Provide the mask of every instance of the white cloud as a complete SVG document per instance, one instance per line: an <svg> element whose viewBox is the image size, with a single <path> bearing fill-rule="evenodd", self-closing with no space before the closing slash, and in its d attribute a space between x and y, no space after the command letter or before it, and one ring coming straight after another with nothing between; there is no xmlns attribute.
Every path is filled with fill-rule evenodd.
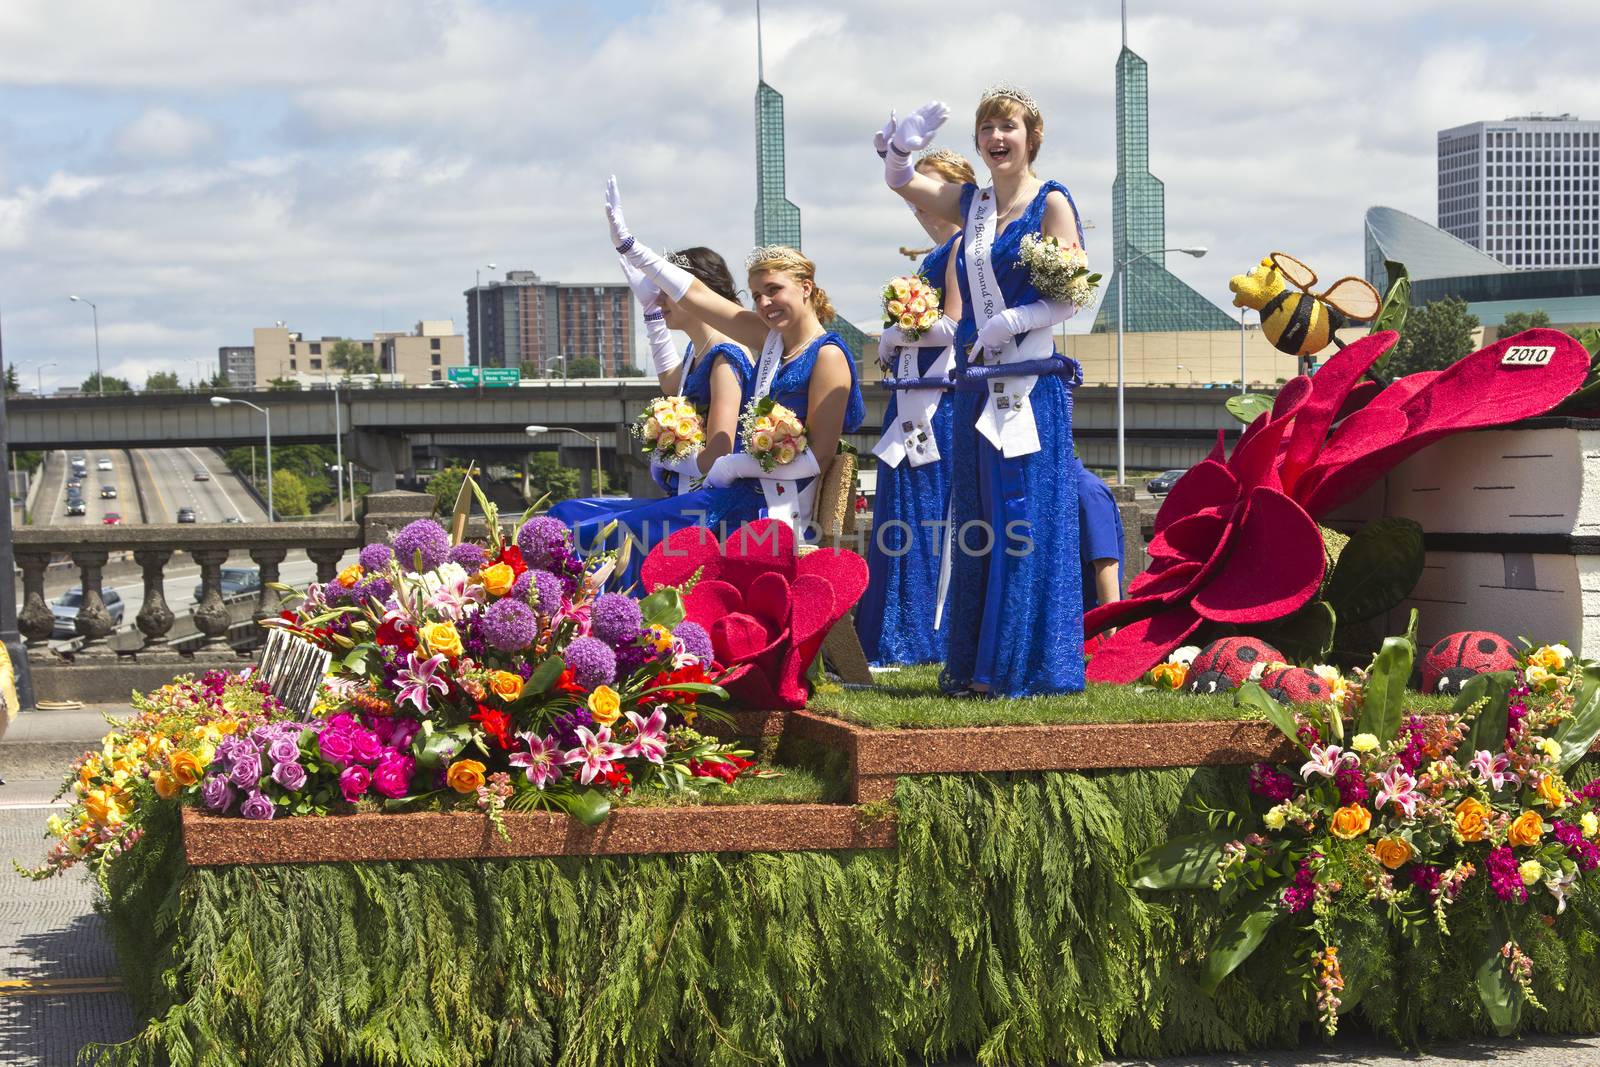
<svg viewBox="0 0 1600 1067"><path fill-rule="evenodd" d="M211 124L202 119L181 113L169 107L150 107L112 136L112 149L120 155L135 160L181 160L189 157L202 147L213 141L216 134Z"/></svg>

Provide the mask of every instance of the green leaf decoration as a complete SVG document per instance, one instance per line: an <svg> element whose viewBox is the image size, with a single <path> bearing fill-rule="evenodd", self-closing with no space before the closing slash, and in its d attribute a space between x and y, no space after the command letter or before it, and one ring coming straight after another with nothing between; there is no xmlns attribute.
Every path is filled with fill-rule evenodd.
<svg viewBox="0 0 1600 1067"><path fill-rule="evenodd" d="M1268 890L1255 895L1235 909L1222 924L1219 934L1206 956L1199 984L1208 995L1214 995L1219 984L1257 949L1276 922L1287 913L1279 904L1276 891Z"/></svg>
<svg viewBox="0 0 1600 1067"><path fill-rule="evenodd" d="M1333 646L1339 616L1326 600L1318 599L1308 603L1296 612L1267 626L1258 628L1257 636L1278 648L1294 660L1324 662Z"/></svg>
<svg viewBox="0 0 1600 1067"><path fill-rule="evenodd" d="M1129 878L1136 887L1153 890L1209 888L1216 876L1218 866L1222 858L1222 846L1235 838L1232 833L1221 829L1175 837L1146 851L1136 859L1129 872Z"/></svg>
<svg viewBox="0 0 1600 1067"><path fill-rule="evenodd" d="M1422 526L1411 519L1384 518L1369 522L1358 530L1343 547L1323 594L1343 622L1357 622L1377 617L1395 607L1412 592L1423 571L1425 552Z"/></svg>
<svg viewBox="0 0 1600 1067"><path fill-rule="evenodd" d="M1245 393L1229 396L1225 402L1226 410L1243 424L1249 425L1257 418L1271 410L1274 401L1272 396L1262 394Z"/></svg>
<svg viewBox="0 0 1600 1067"><path fill-rule="evenodd" d="M465 479L484 514L488 532L489 549L492 556L498 556L503 550L504 546L498 519L498 508L490 502L469 470Z"/></svg>
<svg viewBox="0 0 1600 1067"><path fill-rule="evenodd" d="M1467 754L1482 749L1492 752L1501 752L1508 725L1509 692L1515 677L1509 672L1494 672L1473 677L1464 684L1452 708L1456 714L1463 714L1474 704L1487 697L1487 701L1471 724L1463 745Z"/></svg>
<svg viewBox="0 0 1600 1067"><path fill-rule="evenodd" d="M431 770L440 769L467 748L470 738L470 732L466 727L459 726L445 729L436 729L430 733L419 734L412 747L419 766Z"/></svg>
<svg viewBox="0 0 1600 1067"><path fill-rule="evenodd" d="M552 793L547 795L552 804L564 811L585 826L594 827L604 823L609 814L611 805L609 797L603 792L593 789L583 789L570 794Z"/></svg>
<svg viewBox="0 0 1600 1067"><path fill-rule="evenodd" d="M1489 1020L1498 1035L1504 1037L1513 1034L1518 1028L1524 997L1521 989L1511 976L1501 952L1502 947L1511 939L1503 914L1497 914L1486 937L1476 945L1474 977L1479 996Z"/></svg>
<svg viewBox="0 0 1600 1067"><path fill-rule="evenodd" d="M1412 644L1406 637L1391 637L1386 639L1372 663L1355 732L1373 733L1382 742L1387 742L1397 735L1404 711L1415 652Z"/></svg>
<svg viewBox="0 0 1600 1067"><path fill-rule="evenodd" d="M1563 722L1553 736L1563 747L1558 761L1560 769L1564 772L1586 755L1600 733L1600 664L1591 664L1584 668L1581 682L1575 695L1571 718Z"/></svg>
<svg viewBox="0 0 1600 1067"><path fill-rule="evenodd" d="M1276 701L1255 681L1247 680L1235 691L1235 707L1251 707L1258 710L1292 742L1298 747L1304 748L1299 739L1295 714L1290 708Z"/></svg>
<svg viewBox="0 0 1600 1067"><path fill-rule="evenodd" d="M683 621L686 613L682 595L678 589L671 587L663 587L643 598L639 603L645 625L659 625L671 630Z"/></svg>
<svg viewBox="0 0 1600 1067"><path fill-rule="evenodd" d="M1403 332L1410 307L1410 279L1405 265L1396 261L1385 261L1389 285L1378 314L1369 333L1375 333L1387 330ZM1370 375L1380 379L1388 362L1398 348L1398 344L1377 359L1369 370Z"/></svg>
<svg viewBox="0 0 1600 1067"><path fill-rule="evenodd" d="M523 693L530 696L542 695L550 689L560 677L566 667L562 657L548 657L536 667L524 686Z"/></svg>

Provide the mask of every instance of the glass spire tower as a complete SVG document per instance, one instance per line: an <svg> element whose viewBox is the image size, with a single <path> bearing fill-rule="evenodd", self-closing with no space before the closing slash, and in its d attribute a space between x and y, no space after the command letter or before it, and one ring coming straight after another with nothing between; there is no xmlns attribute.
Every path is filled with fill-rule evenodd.
<svg viewBox="0 0 1600 1067"><path fill-rule="evenodd" d="M1124 44L1116 64L1116 137L1117 173L1113 187L1113 264L1102 264L1108 269L1144 252L1165 248L1164 185L1149 169L1148 73L1147 63ZM1118 288L1125 284L1124 329L1129 332L1210 331L1237 328L1234 319L1167 270L1164 255L1150 254L1122 271L1111 271L1111 280L1094 327L1096 331L1116 330Z"/></svg>

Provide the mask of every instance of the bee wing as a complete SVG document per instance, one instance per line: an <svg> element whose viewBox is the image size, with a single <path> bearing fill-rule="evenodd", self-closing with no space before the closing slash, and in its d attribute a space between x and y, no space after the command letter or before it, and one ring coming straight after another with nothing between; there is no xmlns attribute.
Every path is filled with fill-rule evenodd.
<svg viewBox="0 0 1600 1067"><path fill-rule="evenodd" d="M1382 301L1375 288L1363 279L1352 277L1344 277L1332 284L1319 298L1349 318L1356 321L1369 321L1378 314Z"/></svg>
<svg viewBox="0 0 1600 1067"><path fill-rule="evenodd" d="M1310 268L1296 258L1280 252L1274 252L1269 257L1275 266L1290 283L1303 290L1309 291L1311 287L1316 284L1317 276Z"/></svg>

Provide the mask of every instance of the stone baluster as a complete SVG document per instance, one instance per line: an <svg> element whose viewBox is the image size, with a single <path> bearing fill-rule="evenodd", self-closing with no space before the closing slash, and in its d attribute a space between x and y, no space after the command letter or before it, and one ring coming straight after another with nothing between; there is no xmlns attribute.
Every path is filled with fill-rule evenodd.
<svg viewBox="0 0 1600 1067"><path fill-rule="evenodd" d="M84 640L77 654L90 656L112 654L106 638L115 628L114 621L104 602L102 594L103 569L109 558L107 550L74 549L70 554L80 573L82 596L76 620L76 631Z"/></svg>
<svg viewBox="0 0 1600 1067"><path fill-rule="evenodd" d="M344 546L319 546L307 548L307 553L316 566L317 581L324 584L333 581L337 576L339 562L347 550Z"/></svg>
<svg viewBox="0 0 1600 1067"><path fill-rule="evenodd" d="M229 650L226 637L231 625L231 615L221 596L220 571L230 551L224 548L192 548L189 552L201 569L202 596L193 613L196 628L206 637L200 649L206 652L225 652Z"/></svg>
<svg viewBox="0 0 1600 1067"><path fill-rule="evenodd" d="M44 578L50 559L50 553L17 552L15 558L22 571L25 597L23 608L19 615L19 629L26 639L31 658L48 654L48 643L53 631L53 615L44 596Z"/></svg>
<svg viewBox="0 0 1600 1067"><path fill-rule="evenodd" d="M173 555L173 549L136 549L133 554L142 571L144 590L142 607L136 617L136 626L146 636L139 655L158 657L176 656L178 652L170 646L168 635L175 621L175 615L166 601L164 593L164 568Z"/></svg>
<svg viewBox="0 0 1600 1067"><path fill-rule="evenodd" d="M258 565L261 583L257 605L253 615L256 620L277 617L282 609L281 594L271 586L280 580L279 569L287 554L287 548L264 546L249 548L250 558Z"/></svg>

